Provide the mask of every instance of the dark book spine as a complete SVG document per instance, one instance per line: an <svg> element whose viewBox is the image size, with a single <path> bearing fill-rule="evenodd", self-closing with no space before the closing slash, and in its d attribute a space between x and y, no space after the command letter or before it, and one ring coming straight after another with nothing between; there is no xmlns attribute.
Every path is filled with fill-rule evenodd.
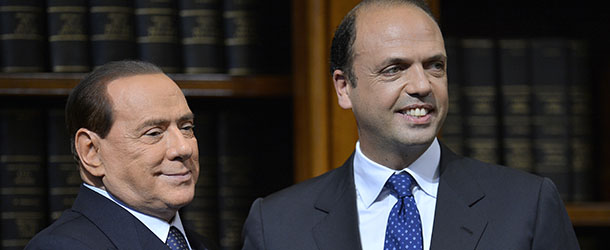
<svg viewBox="0 0 610 250"><path fill-rule="evenodd" d="M533 172L533 162L531 138L531 89L529 69L529 64L528 41L524 39L513 39L511 40L500 40L498 44L499 45L500 83L502 110L501 109L502 120L502 152L505 165L511 167L523 170L529 172Z"/></svg>
<svg viewBox="0 0 610 250"><path fill-rule="evenodd" d="M455 38L446 38L445 43L446 51L448 59L447 63L448 81L449 109L442 130L442 140L447 146L460 155L464 155L463 121L462 104L461 105L462 97L461 88L462 82L461 71L459 67L460 65L459 41Z"/></svg>
<svg viewBox="0 0 610 250"><path fill-rule="evenodd" d="M218 212L217 163L217 120L215 111L207 109L194 109L195 115L195 135L198 141L200 174L195 189L195 196L192 202L181 210L181 217L191 228L195 230L200 234L213 241L218 243Z"/></svg>
<svg viewBox="0 0 610 250"><path fill-rule="evenodd" d="M252 140L255 139L251 136L258 132L251 126L243 126L243 124L251 124L255 123L252 113L245 114L241 111L230 109L225 109L219 114L218 133L218 175L219 221L219 237L220 247L225 250L241 249L241 229L246 218L250 205L256 197L255 177L259 171L255 156Z"/></svg>
<svg viewBox="0 0 610 250"><path fill-rule="evenodd" d="M181 71L181 58L177 19L177 9L175 1L171 0L135 0L135 21L138 56L140 60L151 62L163 69L167 73L176 73Z"/></svg>
<svg viewBox="0 0 610 250"><path fill-rule="evenodd" d="M46 42L45 42L44 15L43 0L4 0L0 2L0 43L1 52L0 56L1 60L0 66L2 72L40 72L45 71L46 60L45 53Z"/></svg>
<svg viewBox="0 0 610 250"><path fill-rule="evenodd" d="M263 197L273 192L292 184L292 171L290 167L292 161L290 104L285 106L285 102L273 102L250 102L236 103L224 108L219 114L218 141L219 162L218 166L220 226L219 232L221 248L227 250L241 249L241 234L243 225L253 201L258 197ZM247 107L253 110L248 112L243 112L243 107ZM275 112L267 112L272 108Z"/></svg>
<svg viewBox="0 0 610 250"><path fill-rule="evenodd" d="M65 124L65 117L63 109L50 109L47 114L47 172L49 215L50 222L56 220L64 210L69 209L72 205L78 193L79 187L82 182L77 164L71 152L70 141Z"/></svg>
<svg viewBox="0 0 610 250"><path fill-rule="evenodd" d="M245 75L258 73L262 70L260 62L263 49L261 42L262 27L260 26L262 20L260 6L262 1L252 0L225 0L223 12L224 24L224 39L227 69L228 73L232 75Z"/></svg>
<svg viewBox="0 0 610 250"><path fill-rule="evenodd" d="M43 121L41 112L31 109L19 109L5 108L0 110L0 159L0 193L1 215L0 231L1 239L0 248L4 250L23 249L30 239L47 225L46 211L45 176L43 165L44 149Z"/></svg>
<svg viewBox="0 0 610 250"><path fill-rule="evenodd" d="M485 162L494 163L499 163L499 149L497 111L497 95L495 53L495 45L493 40L487 39L462 39L462 46L463 92L464 106L464 123L465 153L469 156Z"/></svg>
<svg viewBox="0 0 610 250"><path fill-rule="evenodd" d="M587 42L582 40L574 40L570 42L569 52L570 76L568 96L570 124L571 146L570 150L572 153L572 171L573 195L572 199L575 201L584 201L592 199L593 187L593 175L594 155L593 151L594 145L593 108L594 110L593 99L591 73L589 71L590 59Z"/></svg>
<svg viewBox="0 0 610 250"><path fill-rule="evenodd" d="M87 10L87 0L47 0L47 14L48 34L49 50L51 70L54 72L86 72L90 70L89 62L88 33L87 25L88 21Z"/></svg>
<svg viewBox="0 0 610 250"><path fill-rule="evenodd" d="M550 178L555 184L561 196L566 201L570 199L570 177L569 124L567 101L568 79L568 70L567 41L563 39L534 39L531 44L532 62L532 100L534 167L536 173Z"/></svg>
<svg viewBox="0 0 610 250"><path fill-rule="evenodd" d="M222 17L222 3L218 0L205 1L189 0L180 0L179 12L181 29L181 36L183 67L185 73L220 73L224 71L224 53Z"/></svg>
<svg viewBox="0 0 610 250"><path fill-rule="evenodd" d="M133 11L132 2L129 0L90 0L89 3L90 46L93 67L98 67L108 62L127 59L135 59L137 55L134 36Z"/></svg>

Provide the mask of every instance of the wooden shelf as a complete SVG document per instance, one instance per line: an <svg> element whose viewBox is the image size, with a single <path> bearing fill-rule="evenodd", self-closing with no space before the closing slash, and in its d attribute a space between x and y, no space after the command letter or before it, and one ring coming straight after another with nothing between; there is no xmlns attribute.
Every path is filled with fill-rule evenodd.
<svg viewBox="0 0 610 250"><path fill-rule="evenodd" d="M276 76L274 75L252 76L232 76L220 74L169 74L172 79L174 79L184 92L186 96L201 97L290 97L292 93L291 77L287 75ZM68 95L70 91L86 74L80 73L4 73L0 75L0 95L44 96L63 96Z"/></svg>
<svg viewBox="0 0 610 250"><path fill-rule="evenodd" d="M606 227L610 227L610 202L589 202L585 203L570 203L565 206L569 215L574 226L583 226Z"/></svg>

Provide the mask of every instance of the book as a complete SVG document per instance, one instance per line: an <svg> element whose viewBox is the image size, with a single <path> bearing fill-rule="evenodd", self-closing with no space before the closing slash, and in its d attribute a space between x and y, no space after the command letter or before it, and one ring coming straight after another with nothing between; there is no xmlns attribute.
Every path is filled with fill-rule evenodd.
<svg viewBox="0 0 610 250"><path fill-rule="evenodd" d="M158 66L166 73L177 73L181 71L181 58L177 18L177 9L176 2L172 0L135 0L135 27L138 58L141 60L150 62Z"/></svg>
<svg viewBox="0 0 610 250"><path fill-rule="evenodd" d="M0 2L0 68L2 72L41 72L45 71L46 61L46 41L46 35L44 27L45 22L44 7L44 0L4 0Z"/></svg>
<svg viewBox="0 0 610 250"><path fill-rule="evenodd" d="M247 75L261 72L263 52L262 39L261 35L263 31L261 26L262 18L261 11L262 1L250 0L225 0L223 6L224 39L227 73L233 75Z"/></svg>
<svg viewBox="0 0 610 250"><path fill-rule="evenodd" d="M1 207L0 240L0 249L9 250L23 249L30 239L47 225L44 162L44 134L42 113L35 109L27 108L16 108L11 107L0 109L0 159L0 201Z"/></svg>
<svg viewBox="0 0 610 250"><path fill-rule="evenodd" d="M89 0L89 7L90 46L90 53L93 67L98 67L108 62L127 59L136 59L137 57L134 35L133 6L132 0Z"/></svg>
<svg viewBox="0 0 610 250"><path fill-rule="evenodd" d="M445 45L447 56L447 69L449 104L449 108L442 130L442 141L455 152L461 155L465 154L464 153L463 122L461 85L462 77L459 49L459 42L457 38L445 38Z"/></svg>
<svg viewBox="0 0 610 250"><path fill-rule="evenodd" d="M237 109L225 109L219 113L218 122L218 179L219 239L220 247L225 250L234 249L241 249L241 231L250 206L256 197L256 186L254 180L260 177L257 173L261 166L257 162L255 153L254 136L257 132L252 125L256 126L258 121L252 112L243 112ZM244 124L250 124L245 127Z"/></svg>
<svg viewBox="0 0 610 250"><path fill-rule="evenodd" d="M53 72L88 72L90 68L87 21L88 19L87 0L47 0L47 18L50 65Z"/></svg>
<svg viewBox="0 0 610 250"><path fill-rule="evenodd" d="M497 93L495 44L493 40L480 38L476 39L468 39L461 40L462 56L463 83L462 94L464 106L462 110L464 122L465 154L476 159L486 162L493 163L500 163L498 131L497 106Z"/></svg>
<svg viewBox="0 0 610 250"><path fill-rule="evenodd" d="M239 101L223 107L218 115L218 161L219 235L219 240L221 248L226 250L241 249L242 240L241 235L243 225L253 201L258 197L263 197L291 184L293 179L292 174L291 129L291 106L281 102L266 102L262 101L255 103L244 101ZM248 108L248 112L243 111L244 106Z"/></svg>
<svg viewBox="0 0 610 250"><path fill-rule="evenodd" d="M588 44L586 40L570 40L568 50L569 75L568 98L568 114L570 125L570 140L571 164L572 172L570 175L572 179L572 201L585 201L593 199L594 184L593 179L594 151L594 135L593 118L594 110L592 86L592 81L590 69L590 58Z"/></svg>
<svg viewBox="0 0 610 250"><path fill-rule="evenodd" d="M78 193L80 185L83 182L80 176L79 167L74 157L71 152L70 140L65 123L65 117L64 110L59 108L53 108L48 110L46 115L47 121L47 136L46 140L47 152L46 164L47 178L47 185L48 209L49 213L48 216L51 222L59 218L64 210L71 208Z"/></svg>
<svg viewBox="0 0 610 250"><path fill-rule="evenodd" d="M192 105L193 103L189 102L195 115L195 135L197 139L199 152L199 161L200 171L198 180L195 189L195 196L192 202L181 210L181 217L185 223L200 234L213 241L218 242L218 212L217 165L217 115L214 110L207 108L203 108L203 105Z"/></svg>
<svg viewBox="0 0 610 250"><path fill-rule="evenodd" d="M534 169L537 174L548 177L553 181L564 201L570 201L571 181L569 126L568 109L568 97L567 93L569 81L568 74L568 43L566 39L560 38L539 38L531 40L532 90L532 121Z"/></svg>
<svg viewBox="0 0 610 250"><path fill-rule="evenodd" d="M262 49L260 53L256 63L260 69L259 71L264 74L285 74L292 71L292 37L293 31L291 27L292 21L292 7L293 1L277 0L269 0L257 2L263 6L259 7L261 10L259 18L260 20L260 37Z"/></svg>
<svg viewBox="0 0 610 250"><path fill-rule="evenodd" d="M222 2L218 0L199 1L197 0L179 0L179 9L183 67L185 73L220 73L224 71L224 55L222 7Z"/></svg>
<svg viewBox="0 0 610 250"><path fill-rule="evenodd" d="M528 41L525 39L503 39L498 41L499 59L499 82L501 93L501 134L503 161L504 165L529 172L533 172L533 162L531 138L531 92Z"/></svg>

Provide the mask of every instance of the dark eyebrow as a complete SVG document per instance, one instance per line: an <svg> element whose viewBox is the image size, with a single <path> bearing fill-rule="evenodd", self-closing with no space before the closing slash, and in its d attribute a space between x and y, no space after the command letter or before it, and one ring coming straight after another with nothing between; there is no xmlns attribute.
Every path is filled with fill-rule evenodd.
<svg viewBox="0 0 610 250"><path fill-rule="evenodd" d="M195 115L193 113L190 113L186 114L182 116L177 120L180 122L194 120Z"/></svg>
<svg viewBox="0 0 610 250"><path fill-rule="evenodd" d="M406 63L407 64L411 64L413 61L410 59L403 58L399 57L392 57L383 61L378 68L379 68L379 71L383 70L386 66L391 65L398 64L402 64ZM437 54L427 58L423 61L424 63L436 61L446 61L447 57L443 54Z"/></svg>
<svg viewBox="0 0 610 250"><path fill-rule="evenodd" d="M426 62L437 61L446 61L447 59L447 57L443 54L438 54L436 55L435 55L426 59L427 60L423 60Z"/></svg>
<svg viewBox="0 0 610 250"><path fill-rule="evenodd" d="M377 68L379 69L378 71L380 72L385 69L388 65L403 64L407 63L408 64L412 63L412 60L408 60L404 58L398 57L391 57L381 62Z"/></svg>

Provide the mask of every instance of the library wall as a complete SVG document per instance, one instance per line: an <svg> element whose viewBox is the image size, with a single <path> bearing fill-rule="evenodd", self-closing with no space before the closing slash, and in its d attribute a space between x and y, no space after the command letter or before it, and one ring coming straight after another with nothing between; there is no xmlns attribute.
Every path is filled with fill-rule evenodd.
<svg viewBox="0 0 610 250"><path fill-rule="evenodd" d="M181 87L196 118L196 132L200 151L200 176L194 201L180 212L189 226L226 249L241 249L241 234L242 224L254 199L269 194L293 183L293 107L291 73L292 20L290 1L182 0L178 1L116 0L38 0L0 1L0 185L1 216L0 231L0 249L23 249L31 237L59 217L64 210L70 208L82 182L71 153L64 123L63 109L70 90L92 69L109 61L131 59L150 61L161 67Z"/></svg>

